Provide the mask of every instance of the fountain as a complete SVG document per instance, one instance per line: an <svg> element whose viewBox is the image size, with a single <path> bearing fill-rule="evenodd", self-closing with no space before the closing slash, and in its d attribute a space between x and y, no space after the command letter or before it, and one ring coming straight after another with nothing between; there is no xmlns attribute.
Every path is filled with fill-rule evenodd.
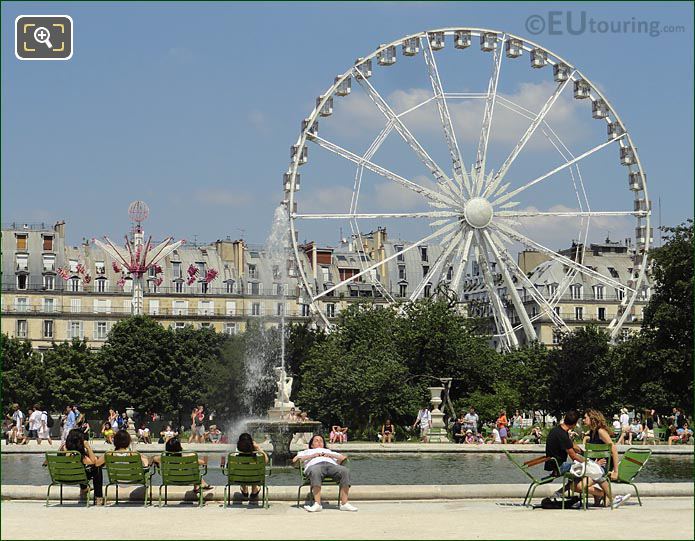
<svg viewBox="0 0 695 541"><path fill-rule="evenodd" d="M247 430L254 432L263 432L269 436L273 446L273 466L285 466L289 464L291 457L290 446L294 433L314 432L321 427L321 423L317 421L291 419L287 416L293 407L299 414L299 410L290 399L293 380L287 373L285 366L285 309L280 312L280 327L281 343L280 366L274 368L277 377L276 384L276 395L272 407L268 409L267 419L254 420L246 422ZM273 265L274 279L282 282L286 268L289 222L286 205L282 204L275 211L273 226L267 244L267 253ZM279 292L284 306L284 291L281 286Z"/></svg>

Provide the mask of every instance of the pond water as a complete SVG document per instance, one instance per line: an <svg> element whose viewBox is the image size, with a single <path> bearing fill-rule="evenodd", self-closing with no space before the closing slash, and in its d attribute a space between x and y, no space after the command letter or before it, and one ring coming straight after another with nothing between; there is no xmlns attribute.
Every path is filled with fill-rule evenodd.
<svg viewBox="0 0 695 541"><path fill-rule="evenodd" d="M396 455L361 453L352 453L347 464L350 470L352 483L356 485L455 484L528 483L527 478L502 454L444 453L400 453ZM19 484L46 485L50 483L48 471L41 466L45 456L39 454L2 454L1 484ZM638 477L638 482L693 482L693 456L678 456L658 455L652 457ZM274 470L268 480L270 485L298 485L299 474L296 469L284 470ZM211 485L224 485L226 480L219 467L220 454L209 453L209 469L205 478ZM519 458L525 460L539 455L535 453L527 455L521 454ZM159 477L155 475L154 482L158 485ZM535 472L541 475L540 465Z"/></svg>

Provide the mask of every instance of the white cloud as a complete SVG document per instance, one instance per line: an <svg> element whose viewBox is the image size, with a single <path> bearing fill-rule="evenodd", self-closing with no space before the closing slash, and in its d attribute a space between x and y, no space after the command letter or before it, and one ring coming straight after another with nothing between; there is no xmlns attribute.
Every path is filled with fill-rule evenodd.
<svg viewBox="0 0 695 541"><path fill-rule="evenodd" d="M330 186L332 187L321 188L313 190L309 193L305 192L301 192L297 197L298 203L297 213L347 213L349 210L353 191L347 187L337 186Z"/></svg>
<svg viewBox="0 0 695 541"><path fill-rule="evenodd" d="M193 196L196 201L205 205L214 206L227 206L235 208L242 208L254 201L252 195L246 192L224 188L211 187L207 188L199 189L194 192Z"/></svg>

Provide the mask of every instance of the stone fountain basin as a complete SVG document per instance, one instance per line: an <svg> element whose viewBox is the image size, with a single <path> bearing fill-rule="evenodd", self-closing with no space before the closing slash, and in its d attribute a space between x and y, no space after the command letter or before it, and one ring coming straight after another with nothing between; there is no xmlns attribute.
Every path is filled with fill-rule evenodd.
<svg viewBox="0 0 695 541"><path fill-rule="evenodd" d="M291 462L290 442L295 433L313 433L321 429L322 424L317 421L305 421L291 422L286 420L276 419L266 419L246 422L246 427L249 432L262 432L270 436L273 448L272 455L274 467L280 467L289 466Z"/></svg>

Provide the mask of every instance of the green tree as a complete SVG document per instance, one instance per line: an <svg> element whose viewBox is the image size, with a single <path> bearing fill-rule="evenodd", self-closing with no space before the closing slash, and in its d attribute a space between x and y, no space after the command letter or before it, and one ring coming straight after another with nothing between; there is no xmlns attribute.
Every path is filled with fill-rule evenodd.
<svg viewBox="0 0 695 541"><path fill-rule="evenodd" d="M53 401L48 385L48 376L40 354L32 349L31 344L27 341L7 336L4 332L0 337L0 351L2 351L2 400L3 408L8 411L10 404L17 403L25 410L39 400L45 408L53 408Z"/></svg>
<svg viewBox="0 0 695 541"><path fill-rule="evenodd" d="M551 403L551 387L553 380L553 371L549 365L548 348L544 345L536 341L530 344L514 349L503 356L504 373L508 374L508 384L518 391L520 401L513 407L545 412L549 411Z"/></svg>

